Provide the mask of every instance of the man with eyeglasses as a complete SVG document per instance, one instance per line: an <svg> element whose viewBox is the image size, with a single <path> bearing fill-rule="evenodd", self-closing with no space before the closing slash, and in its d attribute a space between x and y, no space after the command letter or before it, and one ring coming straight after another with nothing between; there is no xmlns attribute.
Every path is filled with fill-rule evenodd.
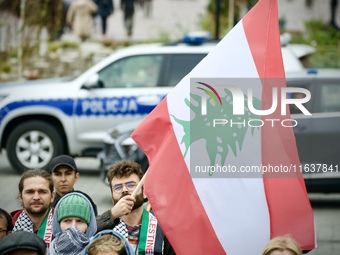
<svg viewBox="0 0 340 255"><path fill-rule="evenodd" d="M170 244L158 225L156 217L147 209L144 202L146 198L142 188L135 196L131 195L144 175L139 164L133 161L124 160L112 165L107 175L109 185L110 185L112 200L114 205L112 208L101 215L97 216L97 230L98 232L105 229L112 229L123 235L127 239L134 249L136 254L175 254Z"/></svg>
<svg viewBox="0 0 340 255"><path fill-rule="evenodd" d="M13 228L12 219L12 218L9 213L5 210L1 208L0 209L0 240L4 238L6 235L10 234Z"/></svg>

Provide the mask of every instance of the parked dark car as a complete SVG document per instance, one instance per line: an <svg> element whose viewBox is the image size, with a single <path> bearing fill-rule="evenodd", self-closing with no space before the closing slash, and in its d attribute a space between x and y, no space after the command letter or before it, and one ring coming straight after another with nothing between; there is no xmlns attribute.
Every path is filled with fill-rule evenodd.
<svg viewBox="0 0 340 255"><path fill-rule="evenodd" d="M310 112L312 116L306 116L298 111L291 109L292 114L292 118L297 120L298 124L294 129L299 155L307 189L308 192L340 192L340 128L340 69L322 69L316 70L312 69L306 71L304 74L292 73L287 77L287 86L303 87L310 91L311 95L311 100L305 106Z"/></svg>

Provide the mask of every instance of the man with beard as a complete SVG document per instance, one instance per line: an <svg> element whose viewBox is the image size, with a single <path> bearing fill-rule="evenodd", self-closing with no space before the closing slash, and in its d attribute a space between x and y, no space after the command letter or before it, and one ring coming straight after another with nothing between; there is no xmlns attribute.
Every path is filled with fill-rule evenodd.
<svg viewBox="0 0 340 255"><path fill-rule="evenodd" d="M97 216L97 232L101 231L105 229L112 229L127 238L134 249L136 254L175 254L170 244L162 232L155 217L146 207L144 202L146 198L142 188L135 196L131 195L144 175L139 164L133 161L128 161L124 160L112 165L107 175L109 186L110 184L111 194L114 206L112 208L101 215Z"/></svg>
<svg viewBox="0 0 340 255"><path fill-rule="evenodd" d="M12 232L21 230L33 233L35 233L42 238L49 247L52 236L52 220L54 209L50 206L54 198L53 185L53 181L50 174L46 171L41 169L26 170L22 175L18 186L19 190L19 196L18 196L23 208L15 211L11 212L14 226Z"/></svg>

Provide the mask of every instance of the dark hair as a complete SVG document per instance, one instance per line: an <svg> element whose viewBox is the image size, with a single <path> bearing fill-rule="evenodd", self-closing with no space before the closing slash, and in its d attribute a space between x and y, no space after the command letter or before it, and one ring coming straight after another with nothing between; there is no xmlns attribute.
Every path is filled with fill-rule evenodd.
<svg viewBox="0 0 340 255"><path fill-rule="evenodd" d="M5 210L1 208L0 209L0 216L2 215L6 218L7 224L7 229L5 230L9 231L12 231L13 227L12 220L12 218L9 213Z"/></svg>
<svg viewBox="0 0 340 255"><path fill-rule="evenodd" d="M107 175L108 183L109 181L111 191L112 191L111 182L113 178L118 177L116 178L128 177L133 174L136 174L141 180L143 176L142 168L141 170L141 165L136 162L132 160L123 160L118 162L111 166Z"/></svg>
<svg viewBox="0 0 340 255"><path fill-rule="evenodd" d="M19 195L21 195L24 188L24 181L29 178L36 177L41 177L48 181L49 183L49 188L52 194L53 190L54 192L54 187L53 180L50 174L46 171L42 169L31 169L33 170L28 170L23 173L19 182L18 187L19 191Z"/></svg>

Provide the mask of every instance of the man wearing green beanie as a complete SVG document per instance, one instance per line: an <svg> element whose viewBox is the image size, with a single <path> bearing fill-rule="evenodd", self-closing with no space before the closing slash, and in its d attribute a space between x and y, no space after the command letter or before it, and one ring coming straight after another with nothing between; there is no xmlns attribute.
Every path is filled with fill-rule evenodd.
<svg viewBox="0 0 340 255"><path fill-rule="evenodd" d="M89 242L89 238L93 236L96 233L97 229L94 209L89 199L83 194L80 192L74 191L68 193L62 197L55 207L55 213L52 220L52 240L49 252L50 255L58 254L59 255L77 255L81 253Z"/></svg>

